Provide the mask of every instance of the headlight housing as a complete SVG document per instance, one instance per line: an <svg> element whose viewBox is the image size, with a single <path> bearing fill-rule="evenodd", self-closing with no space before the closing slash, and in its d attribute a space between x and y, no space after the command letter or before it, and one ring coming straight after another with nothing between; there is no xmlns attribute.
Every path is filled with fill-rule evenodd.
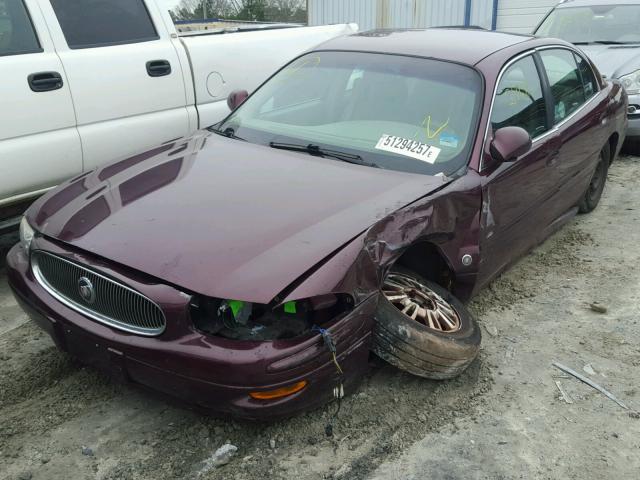
<svg viewBox="0 0 640 480"><path fill-rule="evenodd" d="M198 297L193 297L190 305L192 321L197 329L204 332L234 340L255 340L259 341L280 340L295 338L309 333L314 326L325 326L347 314L354 306L353 296L346 294L329 294L285 303L277 306L258 304L243 301Z"/></svg>
<svg viewBox="0 0 640 480"><path fill-rule="evenodd" d="M27 251L29 251L31 246L32 241L35 234L35 230L31 227L26 218L27 217L23 217L21 221L19 229L20 243L23 248Z"/></svg>
<svg viewBox="0 0 640 480"><path fill-rule="evenodd" d="M640 70L636 70L635 72L625 75L621 76L619 79L624 87L627 93L631 95L640 93Z"/></svg>

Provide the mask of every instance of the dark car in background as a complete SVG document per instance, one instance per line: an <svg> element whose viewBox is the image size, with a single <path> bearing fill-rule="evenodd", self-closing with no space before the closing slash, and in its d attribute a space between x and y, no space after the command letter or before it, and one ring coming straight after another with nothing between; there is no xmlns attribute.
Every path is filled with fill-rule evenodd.
<svg viewBox="0 0 640 480"><path fill-rule="evenodd" d="M538 36L560 38L577 46L586 53L605 77L620 80L629 97L628 117L629 121L627 136L630 145L637 151L640 144L640 0L569 0L562 2L549 12L533 33Z"/></svg>
<svg viewBox="0 0 640 480"><path fill-rule="evenodd" d="M427 378L444 379L460 374L477 356L481 331L462 302L575 215L594 210L602 194L609 166L618 153L626 130L626 95L618 81L604 81L584 54L567 42L476 30L430 29L422 31L374 31L333 40L292 61L251 95L235 91L229 99L234 111L221 123L190 138L171 141L152 150L71 179L33 204L21 223L21 242L8 254L8 279L19 303L61 348L82 360L132 381L215 411L251 418L271 419L292 414L352 391L367 369L370 349L397 367Z"/></svg>

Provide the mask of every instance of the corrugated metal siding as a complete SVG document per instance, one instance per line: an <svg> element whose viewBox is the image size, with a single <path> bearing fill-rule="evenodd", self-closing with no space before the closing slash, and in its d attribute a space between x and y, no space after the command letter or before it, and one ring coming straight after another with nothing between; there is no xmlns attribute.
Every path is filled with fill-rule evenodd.
<svg viewBox="0 0 640 480"><path fill-rule="evenodd" d="M433 26L452 25L462 25L464 22L465 0L389 0L386 2L380 2L382 9L382 15L379 15L379 20L378 25L387 28L424 28Z"/></svg>
<svg viewBox="0 0 640 480"><path fill-rule="evenodd" d="M486 29L490 30L492 26L493 0L476 0L472 1L471 16L471 20L470 24L475 26L479 26Z"/></svg>
<svg viewBox="0 0 640 480"><path fill-rule="evenodd" d="M455 25L463 25L465 16L465 0L308 0L309 25L351 22L358 23L360 30L368 30L374 28L423 28L432 26ZM491 28L491 15L493 0L472 0L471 23L487 28Z"/></svg>
<svg viewBox="0 0 640 480"><path fill-rule="evenodd" d="M367 30L376 28L376 16L378 0L309 0L308 7L309 25L320 25L342 23L349 23L353 22L358 23L360 30Z"/></svg>
<svg viewBox="0 0 640 480"><path fill-rule="evenodd" d="M500 0L498 7L497 29L504 31L518 33L530 34L550 9L555 6L558 2L557 0L537 0L534 2L530 0Z"/></svg>

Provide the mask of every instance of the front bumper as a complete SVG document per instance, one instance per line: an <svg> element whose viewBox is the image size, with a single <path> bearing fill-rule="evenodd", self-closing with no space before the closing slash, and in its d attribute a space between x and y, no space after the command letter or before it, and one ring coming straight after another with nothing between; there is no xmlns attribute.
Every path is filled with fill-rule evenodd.
<svg viewBox="0 0 640 480"><path fill-rule="evenodd" d="M640 137L640 115L636 115L634 116L629 116L628 120L628 124L626 138L636 138Z"/></svg>
<svg viewBox="0 0 640 480"><path fill-rule="evenodd" d="M58 347L86 363L123 379L160 392L213 412L251 419L274 419L288 416L327 402L333 398L333 388L338 382L336 369L320 335L311 335L296 339L267 342L240 342L201 333L194 328L189 318L189 296L171 287L151 282L135 273L111 265L82 253L70 252L58 245L40 238L34 247L43 248L104 273L152 298L163 308L167 319L167 327L164 333L156 337L143 337L117 330L98 323L67 307L49 294L34 278L27 253L17 244L7 256L8 281L18 302L36 323L51 336ZM347 392L354 388L367 370L372 328L377 296L372 295L329 329L337 345L339 361L344 371L342 381ZM257 400L250 397L248 392L271 390L290 385L302 380L309 382L304 389L290 396L274 400Z"/></svg>
<svg viewBox="0 0 640 480"><path fill-rule="evenodd" d="M630 95L628 98L629 110L628 115L628 125L626 134L627 138L634 137L640 137L640 95Z"/></svg>

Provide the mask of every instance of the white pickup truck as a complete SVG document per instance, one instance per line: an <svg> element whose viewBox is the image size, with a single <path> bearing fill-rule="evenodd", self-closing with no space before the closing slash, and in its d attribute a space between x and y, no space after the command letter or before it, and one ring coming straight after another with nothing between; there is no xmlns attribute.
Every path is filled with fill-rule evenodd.
<svg viewBox="0 0 640 480"><path fill-rule="evenodd" d="M0 229L20 213L19 207L65 179L109 161L143 151L170 140L185 136L218 122L228 113L226 98L234 88L254 89L281 66L302 52L328 39L357 31L356 25L259 29L230 33L226 30L179 36L162 0L0 0Z"/></svg>

